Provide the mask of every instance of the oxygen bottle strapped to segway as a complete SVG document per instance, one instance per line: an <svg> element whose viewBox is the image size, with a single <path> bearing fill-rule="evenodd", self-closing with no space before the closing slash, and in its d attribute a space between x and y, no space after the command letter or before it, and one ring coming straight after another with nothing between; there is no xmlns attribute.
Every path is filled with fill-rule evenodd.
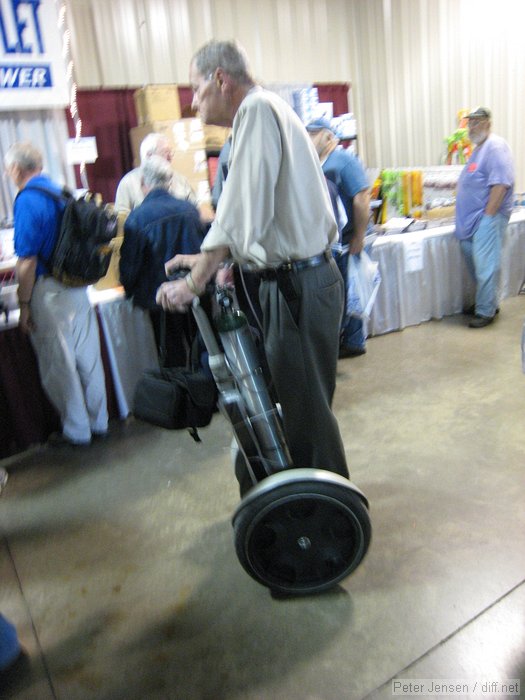
<svg viewBox="0 0 525 700"><path fill-rule="evenodd" d="M198 298L193 299L192 310L209 356L209 365L219 391L219 409L232 425L235 437L253 485L244 495L232 518L237 556L242 566L251 577L277 594L294 595L317 593L332 587L355 570L366 554L371 538L371 526L366 497L355 485L341 475L304 465L293 465L285 439L278 407L271 399L250 327L243 312L235 308L233 290L227 287L217 287L215 291L219 314L214 320L220 343Z"/></svg>

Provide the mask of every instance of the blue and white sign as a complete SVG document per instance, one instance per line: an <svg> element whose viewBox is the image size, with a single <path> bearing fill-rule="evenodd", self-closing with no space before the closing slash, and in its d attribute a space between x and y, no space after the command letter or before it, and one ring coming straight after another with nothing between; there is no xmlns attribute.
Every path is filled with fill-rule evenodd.
<svg viewBox="0 0 525 700"><path fill-rule="evenodd" d="M31 109L62 107L69 104L68 88L64 58L62 34L58 26L58 14L55 0L0 0L0 110Z"/></svg>

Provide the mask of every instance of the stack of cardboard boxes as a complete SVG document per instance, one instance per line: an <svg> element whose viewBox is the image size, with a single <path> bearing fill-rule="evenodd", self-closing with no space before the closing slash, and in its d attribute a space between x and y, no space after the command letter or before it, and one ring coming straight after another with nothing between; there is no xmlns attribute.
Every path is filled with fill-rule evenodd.
<svg viewBox="0 0 525 700"><path fill-rule="evenodd" d="M199 118L182 118L178 88L173 83L164 85L149 85L135 91L134 96L138 125L130 130L130 139L135 167L140 166L140 144L146 135L153 132L165 134L173 146L173 168L186 177L195 193L202 218L211 220L213 216L208 161L208 155L217 155L228 137L230 130L225 128L204 125ZM124 217L119 217L119 234L112 243L114 249L109 270L106 276L95 285L98 290L119 286L118 266L123 235Z"/></svg>
<svg viewBox="0 0 525 700"><path fill-rule="evenodd" d="M229 129L204 125L199 118L181 118L181 110L177 85L149 85L135 91L134 96L139 126L131 129L130 137L135 167L140 164L139 150L141 142L148 133L155 132L165 134L173 146L173 158L172 162L174 169L186 177L195 191L199 205L211 205L210 180L208 166L208 155L217 155L229 135Z"/></svg>

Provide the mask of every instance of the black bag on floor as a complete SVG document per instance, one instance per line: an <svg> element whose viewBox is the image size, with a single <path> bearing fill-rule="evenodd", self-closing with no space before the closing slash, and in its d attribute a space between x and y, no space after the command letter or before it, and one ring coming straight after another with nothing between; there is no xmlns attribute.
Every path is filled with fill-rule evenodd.
<svg viewBox="0 0 525 700"><path fill-rule="evenodd" d="M146 370L136 386L133 404L133 413L135 417L158 426L170 429L183 429L188 428L195 441L200 441L197 428L206 426L210 423L216 406L217 396L217 389L211 374L200 367L198 356L199 335L193 341L190 360L190 367L177 367ZM165 349L165 316L161 322L161 362Z"/></svg>

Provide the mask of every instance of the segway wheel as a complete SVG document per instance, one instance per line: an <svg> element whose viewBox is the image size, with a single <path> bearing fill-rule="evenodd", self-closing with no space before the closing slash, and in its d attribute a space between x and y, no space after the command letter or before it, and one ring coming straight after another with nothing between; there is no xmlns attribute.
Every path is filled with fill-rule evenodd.
<svg viewBox="0 0 525 700"><path fill-rule="evenodd" d="M236 553L241 564L250 576L276 593L295 595L318 593L331 588L354 571L366 554L371 538L371 527L366 498L350 481L331 472L311 469L290 469L272 475L255 486L242 500L233 517Z"/></svg>

